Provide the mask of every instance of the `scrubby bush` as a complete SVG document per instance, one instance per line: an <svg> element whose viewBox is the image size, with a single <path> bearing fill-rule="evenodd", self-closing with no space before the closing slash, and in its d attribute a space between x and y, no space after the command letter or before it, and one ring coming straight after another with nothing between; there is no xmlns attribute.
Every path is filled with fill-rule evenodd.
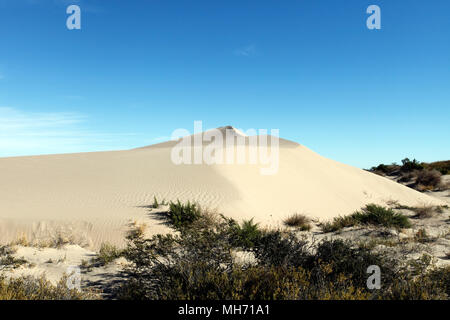
<svg viewBox="0 0 450 320"><path fill-rule="evenodd" d="M293 227L297 228L302 231L309 231L312 227L310 221L310 219L304 215L302 215L297 213L295 214L290 216L283 221L286 226Z"/></svg>
<svg viewBox="0 0 450 320"><path fill-rule="evenodd" d="M291 266L296 267L304 265L305 261L310 258L310 249L306 240L299 239L293 232L283 232L279 230L267 231L260 239L252 250L259 263L260 264L266 266L285 266L283 267Z"/></svg>
<svg viewBox="0 0 450 320"><path fill-rule="evenodd" d="M129 239L130 243L126 253L128 260L132 262L127 281L123 283L118 293L119 299L264 299L369 299L374 293L367 289L366 282L368 276L366 272L369 265L379 265L383 272L383 278L387 283L394 278L393 263L366 249L352 246L350 242L325 240L311 248L306 241L300 240L291 232L272 231L264 233L257 243L249 250L255 254L256 262L247 266L234 262L231 254L232 246L226 222L212 230L192 233L185 228L180 236L156 236L150 239L145 239L142 234Z"/></svg>
<svg viewBox="0 0 450 320"><path fill-rule="evenodd" d="M417 187L423 189L433 189L438 188L441 184L441 178L442 174L438 171L434 169L432 170L424 170L420 171L417 173L416 182Z"/></svg>

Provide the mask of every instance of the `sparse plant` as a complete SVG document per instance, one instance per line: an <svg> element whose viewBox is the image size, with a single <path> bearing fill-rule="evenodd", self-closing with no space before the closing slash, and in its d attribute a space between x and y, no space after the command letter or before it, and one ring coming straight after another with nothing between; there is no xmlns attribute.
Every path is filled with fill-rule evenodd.
<svg viewBox="0 0 450 320"><path fill-rule="evenodd" d="M331 222L329 221L321 223L320 226L323 232L326 233L339 231L343 229L344 228L355 226L358 222L351 216L353 215L349 215L347 216L343 216L335 217Z"/></svg>
<svg viewBox="0 0 450 320"><path fill-rule="evenodd" d="M157 199L156 196L154 196L153 201L152 208L158 208L160 204L159 204Z"/></svg>

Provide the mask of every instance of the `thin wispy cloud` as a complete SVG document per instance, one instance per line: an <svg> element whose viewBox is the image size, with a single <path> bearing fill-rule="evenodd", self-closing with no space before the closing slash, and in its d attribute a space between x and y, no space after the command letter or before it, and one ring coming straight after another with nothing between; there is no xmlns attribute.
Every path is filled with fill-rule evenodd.
<svg viewBox="0 0 450 320"><path fill-rule="evenodd" d="M239 48L234 51L234 55L238 56L247 57L254 56L256 53L256 46L252 44L241 48Z"/></svg>
<svg viewBox="0 0 450 320"><path fill-rule="evenodd" d="M28 112L8 107L0 107L0 157L52 153L60 153L107 150L121 142L126 144L126 139L136 134L132 133L115 133L99 132L88 129L86 125L88 118L86 115L68 112L42 113Z"/></svg>

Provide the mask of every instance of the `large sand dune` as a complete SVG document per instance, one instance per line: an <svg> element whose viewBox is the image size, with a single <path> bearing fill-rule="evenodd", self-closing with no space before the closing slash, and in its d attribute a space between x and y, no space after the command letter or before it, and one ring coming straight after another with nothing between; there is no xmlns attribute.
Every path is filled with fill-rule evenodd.
<svg viewBox="0 0 450 320"><path fill-rule="evenodd" d="M97 247L102 242L121 243L129 220L146 221L151 233L164 232L168 230L159 220L153 218L146 207L152 203L154 195L159 199L197 201L201 204L238 219L254 217L257 222L279 226L285 217L296 212L323 219L329 219L335 216L347 214L370 202L383 203L389 200L398 200L401 204L412 205L428 203L438 203L439 201L382 177L323 157L303 146L280 138L278 174L272 175L260 175L260 166L251 164L175 165L171 160L171 151L176 142L169 142L137 149L122 151L4 158L0 159L0 243L8 242L16 239L22 232L29 239L49 238L60 232L74 236L74 241Z"/></svg>

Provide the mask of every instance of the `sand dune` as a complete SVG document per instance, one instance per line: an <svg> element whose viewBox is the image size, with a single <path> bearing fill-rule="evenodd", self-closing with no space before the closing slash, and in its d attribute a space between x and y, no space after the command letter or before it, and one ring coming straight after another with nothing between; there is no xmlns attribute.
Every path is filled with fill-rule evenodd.
<svg viewBox="0 0 450 320"><path fill-rule="evenodd" d="M440 202L435 199L379 176L323 157L303 146L287 140L280 139L279 150L279 169L276 175L261 175L260 169L263 165L244 164L176 165L171 161L171 151L176 142L172 141L142 148L123 151L3 158L0 160L0 242L5 243L16 239L22 233L29 239L46 239L60 233L72 236L76 242L96 248L103 242L122 243L127 223L131 220L147 222L151 233L169 231L160 221L153 219L146 207L152 203L155 195L158 199L198 201L201 205L217 209L227 215L238 219L254 217L256 221L276 226L288 215L297 212L321 219L329 219L335 216L347 214L370 202L383 203L389 200L398 200L401 204L412 205ZM248 142L249 137L245 137L247 155L251 151Z"/></svg>

